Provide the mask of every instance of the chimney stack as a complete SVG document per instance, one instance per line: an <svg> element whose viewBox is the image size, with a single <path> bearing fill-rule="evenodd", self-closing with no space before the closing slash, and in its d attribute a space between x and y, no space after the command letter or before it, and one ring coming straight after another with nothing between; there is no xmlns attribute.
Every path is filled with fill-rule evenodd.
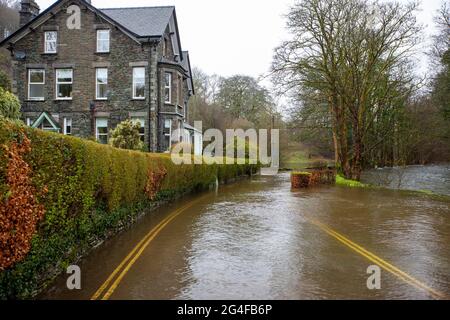
<svg viewBox="0 0 450 320"><path fill-rule="evenodd" d="M40 11L40 9L36 2L33 0L21 0L21 8L19 12L20 14L20 27L21 27L29 22L39 15Z"/></svg>

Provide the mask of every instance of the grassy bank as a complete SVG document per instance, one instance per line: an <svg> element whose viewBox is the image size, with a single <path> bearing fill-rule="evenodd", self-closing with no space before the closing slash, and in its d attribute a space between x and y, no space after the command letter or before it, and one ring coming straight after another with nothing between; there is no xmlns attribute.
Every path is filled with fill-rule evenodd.
<svg viewBox="0 0 450 320"><path fill-rule="evenodd" d="M141 214L161 202L191 191L204 189L217 180L225 182L258 170L254 165L173 165L169 155L151 154L116 149L93 142L32 129L21 124L0 119L0 299L15 298L29 298L41 289L59 273L85 253L95 244L133 222Z"/></svg>
<svg viewBox="0 0 450 320"><path fill-rule="evenodd" d="M334 165L334 161L332 160L321 157L317 152L300 144L293 144L281 148L280 155L280 167L284 170L293 170L302 171L307 168L325 166L330 165Z"/></svg>
<svg viewBox="0 0 450 320"><path fill-rule="evenodd" d="M341 175L337 175L336 178L336 185L341 186L356 188L364 188L373 187L367 184L364 184L358 181L352 180L347 179Z"/></svg>
<svg viewBox="0 0 450 320"><path fill-rule="evenodd" d="M396 192L400 194L413 196L430 198L437 201L450 202L450 196L446 195L438 194L428 190L418 190L396 189L391 189L386 187L373 185L369 184L365 184L358 181L346 179L341 175L337 175L336 180L336 185L345 187L356 188L376 189L385 190L390 190Z"/></svg>

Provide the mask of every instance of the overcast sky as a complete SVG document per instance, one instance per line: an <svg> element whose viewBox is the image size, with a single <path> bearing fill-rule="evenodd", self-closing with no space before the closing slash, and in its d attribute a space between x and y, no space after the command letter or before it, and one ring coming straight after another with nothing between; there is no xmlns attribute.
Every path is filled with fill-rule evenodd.
<svg viewBox="0 0 450 320"><path fill-rule="evenodd" d="M286 36L284 15L295 0L113 0L92 0L93 5L99 8L114 7L149 6L175 5L177 14L183 50L189 50L193 66L199 67L209 74L216 74L227 76L238 74L244 74L257 77L269 70L272 59L273 50ZM433 16L444 0L422 0L422 9L418 17L420 22L428 26L427 33L432 32ZM53 0L36 0L42 11L56 1ZM422 61L422 69L427 64Z"/></svg>

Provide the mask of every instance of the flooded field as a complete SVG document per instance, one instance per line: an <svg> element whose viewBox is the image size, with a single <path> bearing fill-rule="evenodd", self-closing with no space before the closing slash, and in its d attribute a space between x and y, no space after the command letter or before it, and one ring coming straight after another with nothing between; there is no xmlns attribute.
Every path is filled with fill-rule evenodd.
<svg viewBox="0 0 450 320"><path fill-rule="evenodd" d="M437 194L450 195L450 164L445 165L413 166L376 169L365 172L362 177L362 181L366 183L397 189L404 189L420 191L429 191Z"/></svg>

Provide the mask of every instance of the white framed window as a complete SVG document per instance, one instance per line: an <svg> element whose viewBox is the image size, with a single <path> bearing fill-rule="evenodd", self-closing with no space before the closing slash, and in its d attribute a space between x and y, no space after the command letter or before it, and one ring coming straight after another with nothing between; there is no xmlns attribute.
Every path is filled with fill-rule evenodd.
<svg viewBox="0 0 450 320"><path fill-rule="evenodd" d="M105 30L97 30L97 52L102 53L106 53L110 52L110 30Z"/></svg>
<svg viewBox="0 0 450 320"><path fill-rule="evenodd" d="M168 72L166 72L165 75L165 103L171 103L172 101L172 73Z"/></svg>
<svg viewBox="0 0 450 320"><path fill-rule="evenodd" d="M30 117L29 119L27 116L26 120L26 124L27 126L31 126L32 125L32 121Z"/></svg>
<svg viewBox="0 0 450 320"><path fill-rule="evenodd" d="M108 69L106 68L97 68L96 71L96 99L99 100L107 100L107 96L108 76Z"/></svg>
<svg viewBox="0 0 450 320"><path fill-rule="evenodd" d="M28 72L28 99L31 100L41 101L45 100L44 96L45 76L45 70L41 69L29 69Z"/></svg>
<svg viewBox="0 0 450 320"><path fill-rule="evenodd" d="M140 124L140 128L139 132L140 138L142 142L145 142L145 119L143 118L132 118L132 121L135 125L138 121Z"/></svg>
<svg viewBox="0 0 450 320"><path fill-rule="evenodd" d="M168 146L167 150L169 151L171 148L171 143L172 125L172 120L170 119L166 119L164 122L164 126L163 131L164 137L166 144L166 146Z"/></svg>
<svg viewBox="0 0 450 320"><path fill-rule="evenodd" d="M136 67L134 68L133 69L133 99L137 99L144 100L145 98L145 67Z"/></svg>
<svg viewBox="0 0 450 320"><path fill-rule="evenodd" d="M70 118L64 118L64 124L63 131L64 135L72 135L72 119Z"/></svg>
<svg viewBox="0 0 450 320"><path fill-rule="evenodd" d="M44 33L45 40L44 43L44 52L52 54L53 53L57 53L57 39L58 35L57 31L48 31Z"/></svg>
<svg viewBox="0 0 450 320"><path fill-rule="evenodd" d="M96 118L96 139L99 143L104 144L108 144L108 119L104 118Z"/></svg>
<svg viewBox="0 0 450 320"><path fill-rule="evenodd" d="M73 80L73 70L71 69L56 69L56 99L61 100L71 100L72 98Z"/></svg>

